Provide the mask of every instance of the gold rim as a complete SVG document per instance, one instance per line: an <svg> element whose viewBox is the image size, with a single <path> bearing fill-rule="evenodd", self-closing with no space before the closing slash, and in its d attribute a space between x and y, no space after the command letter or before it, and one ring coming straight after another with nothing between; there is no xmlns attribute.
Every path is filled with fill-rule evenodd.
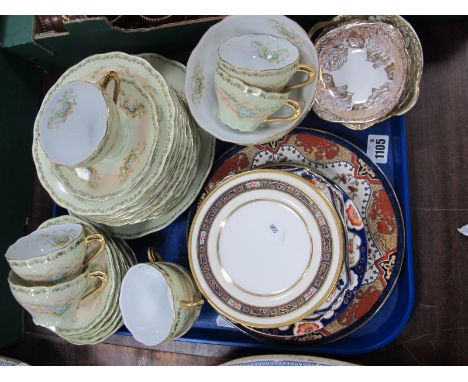
<svg viewBox="0 0 468 382"><path fill-rule="evenodd" d="M302 178L294 174L288 173L278 170L249 170L230 177L226 180L221 181L203 200L196 212L191 224L188 241L188 254L190 267L195 283L205 298L217 312L235 322L244 325L256 328L275 328L292 324L312 314L331 294L339 278L343 264L345 249L343 245L343 238L344 232L343 227L338 215L334 209L331 203L323 194L320 190ZM328 206L338 231L338 244L339 249L338 258L338 263L335 274L329 287L321 299L309 309L305 312L292 319L273 324L263 324L253 323L234 317L230 314L225 312L222 307L217 306L210 298L205 290L201 287L201 283L196 274L192 250L192 244L195 224L199 217L201 211L208 201L210 196L216 192L222 187L240 177L255 173L260 174L270 173L281 173L296 179L308 188L312 188L323 202Z"/></svg>

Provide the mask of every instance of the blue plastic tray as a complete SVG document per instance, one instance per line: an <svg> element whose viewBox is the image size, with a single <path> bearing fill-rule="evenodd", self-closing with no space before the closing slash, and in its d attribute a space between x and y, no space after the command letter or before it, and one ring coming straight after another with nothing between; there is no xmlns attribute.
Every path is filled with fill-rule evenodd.
<svg viewBox="0 0 468 382"><path fill-rule="evenodd" d="M182 341L246 347L284 352L298 351L302 353L314 353L347 355L367 353L379 349L396 339L407 323L413 308L414 298L414 287L408 177L408 168L404 117L395 117L381 123L365 131L358 132L350 130L340 125L323 122L311 113L301 124L301 126L319 129L333 133L346 139L366 152L368 134L389 135L389 146L387 163L379 165L393 186L401 205L405 222L406 246L402 268L397 284L389 297L378 313L360 328L346 337L328 344L299 346L292 344L266 344L258 341L227 325L219 325L218 315L209 304L205 304L198 320L190 331L177 341ZM146 262L146 251L148 246L152 246L168 261L176 262L189 269L186 244L189 209L173 223L163 230L136 240L127 240L141 262ZM218 140L216 148L216 159L233 145ZM64 214L65 210L54 206L53 216ZM130 335L124 326L117 334Z"/></svg>

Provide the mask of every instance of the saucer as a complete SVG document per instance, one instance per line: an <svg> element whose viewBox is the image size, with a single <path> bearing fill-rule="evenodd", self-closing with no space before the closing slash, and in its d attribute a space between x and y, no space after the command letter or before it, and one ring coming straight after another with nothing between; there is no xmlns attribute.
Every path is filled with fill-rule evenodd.
<svg viewBox="0 0 468 382"><path fill-rule="evenodd" d="M187 64L187 76L185 82L185 92L190 110L197 123L205 130L220 140L245 145L269 142L282 137L298 125L311 109L314 99L318 80L317 76L311 84L298 89L291 90L290 98L299 102L302 108L301 114L296 120L289 122L275 122L262 124L256 131L247 133L231 129L219 120L218 116L217 99L214 88L214 72L217 65L218 55L218 48L229 38L243 34L267 34L288 40L299 49L301 63L310 64L316 71L318 67L318 58L314 46L303 29L295 22L285 16L229 16L213 26L206 32L191 54ZM285 116L290 114L289 108L283 108L274 116Z"/></svg>
<svg viewBox="0 0 468 382"><path fill-rule="evenodd" d="M344 233L341 221L331 204L316 187L295 174L274 170L253 170L232 177L224 181L208 194L199 207L191 225L188 246L189 257L192 273L199 288L214 308L235 322L259 328L269 328L287 325L311 314L327 299L335 286L342 268L344 256Z"/></svg>
<svg viewBox="0 0 468 382"><path fill-rule="evenodd" d="M316 101L313 108L318 116L328 121L354 125L359 124L361 128L368 127L389 114L398 103L406 87L410 62L403 38L399 30L388 24L379 22L372 23L359 21L340 25L321 36L316 43L321 70L321 74L316 96Z"/></svg>
<svg viewBox="0 0 468 382"><path fill-rule="evenodd" d="M361 150L344 139L322 131L301 127L281 140L270 144L244 147L234 147L217 160L219 164L206 184L204 192L208 193L228 175L234 175L270 163L286 164L291 163L309 167L319 172L343 189L354 203L363 219L368 251L366 270L362 284L350 306L338 318L332 325L303 335L298 341L321 343L330 342L348 335L363 325L377 313L385 302L396 284L403 260L405 243L404 222L398 200L390 183L377 165Z"/></svg>
<svg viewBox="0 0 468 382"><path fill-rule="evenodd" d="M139 183L147 172L151 164L151 158L156 147L159 129L156 109L148 94L133 80L125 77L120 79L120 90L117 104L122 127L125 133L126 139L125 144L116 157L108 159L87 167L72 168L53 164L54 172L67 190L72 194L86 199L103 200L120 196Z"/></svg>
<svg viewBox="0 0 468 382"><path fill-rule="evenodd" d="M422 76L424 61L421 43L417 34L409 22L402 17L397 15L341 15L333 18L332 20L317 27L312 27L308 34L312 38L317 32L321 31L320 36L339 25L346 23L350 23L358 21L379 22L387 23L398 29L404 40L406 49L410 58L410 64L408 78L408 83L404 92L398 104L387 117L383 117L378 122L395 115L402 115L410 110L416 103L418 99L420 83ZM356 129L360 128L358 125Z"/></svg>

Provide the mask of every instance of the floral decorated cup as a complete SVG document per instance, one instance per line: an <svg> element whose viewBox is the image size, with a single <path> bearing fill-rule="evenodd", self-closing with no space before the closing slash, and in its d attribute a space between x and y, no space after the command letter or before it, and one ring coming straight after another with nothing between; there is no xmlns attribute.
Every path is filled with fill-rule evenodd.
<svg viewBox="0 0 468 382"><path fill-rule="evenodd" d="M218 52L219 57L218 66L230 75L239 79L249 85L258 87L264 90L277 92L288 91L292 89L305 86L313 82L315 75L315 70L309 65L303 64L299 64L300 53L297 47L287 40L269 35L255 34L246 34L239 36L233 37L229 39L220 46ZM296 72L304 72L308 77L302 82L291 85L288 84Z"/></svg>
<svg viewBox="0 0 468 382"><path fill-rule="evenodd" d="M127 272L122 282L119 302L124 323L136 340L148 346L154 346L162 342L180 337L190 329L198 318L203 300L190 275L185 269L177 264L160 261L156 262L153 251L149 250L150 263L135 265Z"/></svg>
<svg viewBox="0 0 468 382"><path fill-rule="evenodd" d="M17 275L26 281L43 284L50 284L76 277L86 266L102 253L106 243L105 238L100 234L89 235L85 237L83 228L80 224L66 223L39 229L20 239L8 248L5 256L10 266ZM84 263L87 245L97 240L100 245L99 249Z"/></svg>
<svg viewBox="0 0 468 382"><path fill-rule="evenodd" d="M36 286L22 279L11 270L8 279L11 292L18 303L32 315L35 324L50 328L67 323L74 315L82 301L95 294L100 292L107 282L108 278L107 273L97 270L90 272L86 271L82 273L74 279L50 286Z"/></svg>
<svg viewBox="0 0 468 382"><path fill-rule="evenodd" d="M119 115L116 105L119 93L120 79L116 72L111 71L105 75L99 84L85 81L72 81L61 86L46 99L44 111L40 116L39 123L40 142L49 159L56 164L73 167L84 167L100 161L106 158L111 157L119 151L123 141ZM113 99L106 94L105 89L111 80L115 81Z"/></svg>
<svg viewBox="0 0 468 382"><path fill-rule="evenodd" d="M218 102L218 116L221 121L230 127L238 130L251 132L256 130L258 126L264 123L275 122L285 122L297 119L301 113L301 105L296 101L288 98L289 93L284 93L268 92L256 87L248 85L242 81L232 76L218 67L215 72L214 84ZM292 110L292 114L287 116L269 117L284 106L289 106Z"/></svg>

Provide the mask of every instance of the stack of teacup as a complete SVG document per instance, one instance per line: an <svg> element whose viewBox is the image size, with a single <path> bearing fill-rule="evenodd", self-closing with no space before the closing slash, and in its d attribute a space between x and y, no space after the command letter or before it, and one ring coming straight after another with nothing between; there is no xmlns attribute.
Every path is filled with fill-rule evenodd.
<svg viewBox="0 0 468 382"><path fill-rule="evenodd" d="M35 324L49 328L72 343L83 344L99 342L117 330L122 324L118 303L118 294L123 276L130 266L136 262L133 252L127 247L110 239L90 225L70 216L64 216L46 221L39 229L20 239L8 248L5 256L11 268L8 280L11 291L18 303L30 313Z"/></svg>
<svg viewBox="0 0 468 382"><path fill-rule="evenodd" d="M222 122L234 129L250 132L254 131L263 123L292 121L298 118L301 113L301 106L298 101L290 98L290 90L308 85L314 80L315 72L312 66L300 63L300 54L298 48L288 40L265 34L245 34L228 39L220 46L218 52L218 61L214 76L215 91L218 99L218 116ZM289 84L296 72L304 72L308 77L300 83ZM284 106L290 107L291 111L277 113Z"/></svg>

